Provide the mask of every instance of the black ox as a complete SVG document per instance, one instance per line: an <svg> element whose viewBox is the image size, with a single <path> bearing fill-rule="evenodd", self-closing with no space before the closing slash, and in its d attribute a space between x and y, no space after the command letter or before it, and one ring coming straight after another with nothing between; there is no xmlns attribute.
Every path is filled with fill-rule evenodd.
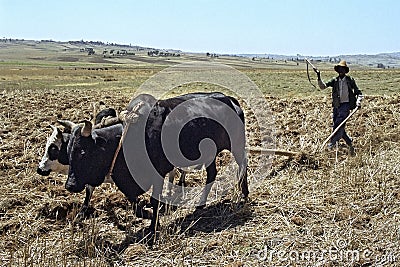
<svg viewBox="0 0 400 267"><path fill-rule="evenodd" d="M209 192L217 174L216 164L215 160L218 153L225 149L232 152L239 167L239 186L244 197L248 197L247 170L247 160L245 150L245 140L244 113L236 99L220 93L194 93L157 101L154 97L144 94L139 96L132 100L127 109L131 112L130 122L122 148L118 153L111 174L113 180L117 186L131 202L136 203L140 195L152 188L151 204L153 213L150 230L155 233L158 218L159 202L163 187L164 177L176 167L185 168L193 165L206 167L207 177L207 183L198 206L204 207ZM88 185L96 187L100 185L109 171L124 129L121 124L99 129L92 129L92 124L86 120L85 126L77 127L72 133L68 144L69 170L68 177L65 187L71 192L80 192ZM163 127L172 129L181 127L178 140L179 147L182 154L188 161L180 161L179 157L175 158L166 152L162 134ZM205 152L202 140L212 140L213 146L208 146ZM237 118L232 120L232 113Z"/></svg>

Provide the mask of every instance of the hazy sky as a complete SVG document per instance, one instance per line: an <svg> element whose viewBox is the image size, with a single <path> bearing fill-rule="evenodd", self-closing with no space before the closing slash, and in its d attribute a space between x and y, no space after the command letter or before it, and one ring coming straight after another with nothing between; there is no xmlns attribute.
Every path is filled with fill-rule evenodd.
<svg viewBox="0 0 400 267"><path fill-rule="evenodd" d="M219 0L152 0L128 1L120 0L106 1L98 0L94 1L28 0L0 0L0 38L51 39L58 41L77 40L88 40L137 45L159 48L170 48L196 52L235 53L264 53L294 55L299 54L312 56L351 54L372 54L384 52L400 52L400 1L396 0L344 0L328 1L306 0Z"/></svg>

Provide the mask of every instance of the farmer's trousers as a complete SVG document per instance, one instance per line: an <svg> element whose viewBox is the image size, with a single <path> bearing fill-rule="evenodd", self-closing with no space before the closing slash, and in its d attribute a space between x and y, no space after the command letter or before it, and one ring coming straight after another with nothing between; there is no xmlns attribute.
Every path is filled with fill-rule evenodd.
<svg viewBox="0 0 400 267"><path fill-rule="evenodd" d="M343 121L343 120L347 118L350 113L350 106L348 102L344 103L341 103L339 107L337 108L333 108L333 130L335 130ZM352 144L352 140L347 134L345 131L345 123L336 133L331 139L330 146L334 146L342 137L344 139L347 145L351 146Z"/></svg>

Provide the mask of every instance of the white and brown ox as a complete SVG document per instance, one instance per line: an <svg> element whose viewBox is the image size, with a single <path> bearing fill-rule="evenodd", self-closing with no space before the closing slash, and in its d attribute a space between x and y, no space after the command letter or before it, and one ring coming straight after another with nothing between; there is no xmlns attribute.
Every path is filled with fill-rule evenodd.
<svg viewBox="0 0 400 267"><path fill-rule="evenodd" d="M78 125L68 120L58 120L58 123L64 126L64 131L57 127L52 125L48 125L53 131L47 140L44 153L37 169L37 173L43 176L48 176L51 172L55 172L67 175L68 174L69 162L67 154L67 144L68 144L71 132ZM83 218L87 216L90 202L94 189L92 185L86 185L86 193L84 202L78 216ZM96 115L95 120L96 125L100 125L104 119L115 118L117 117L116 111L110 107L102 110ZM112 180L105 180L105 182L112 182Z"/></svg>

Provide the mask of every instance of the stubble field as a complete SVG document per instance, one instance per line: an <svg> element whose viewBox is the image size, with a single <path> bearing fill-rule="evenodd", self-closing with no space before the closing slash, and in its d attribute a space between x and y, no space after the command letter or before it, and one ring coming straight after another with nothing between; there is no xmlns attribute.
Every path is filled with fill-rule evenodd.
<svg viewBox="0 0 400 267"><path fill-rule="evenodd" d="M261 184L250 192L250 200L245 204L228 197L212 203L202 210L177 209L162 216L158 239L151 245L142 240L144 231L150 220L136 218L129 203L114 185L103 185L94 191L92 218L73 222L85 195L68 193L64 188L66 176L54 173L47 177L37 175L36 169L44 150L45 141L51 131L47 126L60 118L78 121L92 116L92 104L101 100L110 106L122 111L141 83L165 67L156 64L139 66L111 65L105 71L103 63L92 63L104 69L89 70L83 65L50 66L2 62L0 66L0 180L0 266L377 266L400 266L400 163L399 129L400 117L399 70L380 71L360 68L350 72L366 96L362 107L347 124L347 131L354 139L357 155L350 158L344 145L335 150L319 152L318 148L330 132L330 96L328 91L319 91L310 86L304 69L291 66L260 68L260 64L238 69L255 82L265 96L275 120L276 148L299 152L298 156L291 158L275 156L271 167L259 174L263 179ZM176 91L213 91L215 87L193 84ZM246 111L247 122L246 131L251 132L256 123ZM323 69L322 76L327 79L335 74L328 69ZM249 175L255 175L252 166L255 155L249 155L250 161Z"/></svg>

